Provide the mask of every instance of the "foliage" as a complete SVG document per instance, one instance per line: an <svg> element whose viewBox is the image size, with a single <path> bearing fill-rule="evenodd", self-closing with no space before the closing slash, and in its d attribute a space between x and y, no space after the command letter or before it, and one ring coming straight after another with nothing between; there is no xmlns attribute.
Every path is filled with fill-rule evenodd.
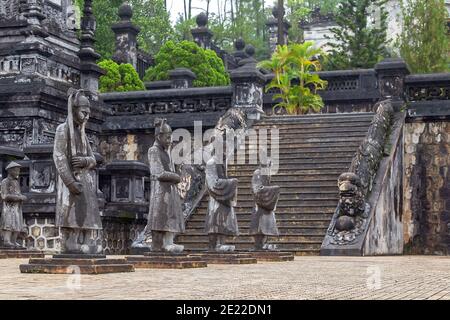
<svg viewBox="0 0 450 320"><path fill-rule="evenodd" d="M325 54L319 49L314 48L313 42L309 41L302 44L294 44L278 46L276 51L272 56L271 60L261 62L258 66L274 72L274 78L265 90L275 89L279 91L272 99L282 99L274 108L282 107L290 114L305 114L311 112L318 112L323 108L324 104L321 98L316 91L325 89L327 82L321 79L316 72L321 70L321 64L315 57ZM298 82L298 84L293 83Z"/></svg>
<svg viewBox="0 0 450 320"><path fill-rule="evenodd" d="M338 12L335 17L338 28L330 28L333 36L327 38L334 41L329 42L331 50L327 69L344 69L371 68L378 62L388 55L386 47L387 43L387 21L388 15L385 9L386 0L347 0L340 3Z"/></svg>
<svg viewBox="0 0 450 320"><path fill-rule="evenodd" d="M447 24L448 14L444 0L401 0L401 7L403 19L402 32L396 42L402 57L407 63L413 73L430 73L443 72L448 70L448 61L450 58L450 50L449 41L447 33Z"/></svg>
<svg viewBox="0 0 450 320"><path fill-rule="evenodd" d="M229 76L225 69L223 62L213 50L206 50L200 47L196 43L189 41L183 41L179 43L168 41L162 47L160 51L155 58L156 65L147 70L144 80L148 81L167 80L169 71L180 67L188 68L198 77L194 82L194 87L203 87L228 85L230 81Z"/></svg>
<svg viewBox="0 0 450 320"><path fill-rule="evenodd" d="M286 14L287 20L291 22L292 26L289 32L289 37L292 42L303 42L303 31L300 27L299 22L307 20L310 15L316 8L320 8L320 13L324 15L331 13L336 13L338 8L338 4L343 0L287 0L287 10Z"/></svg>
<svg viewBox="0 0 450 320"><path fill-rule="evenodd" d="M100 77L99 82L99 89L101 93L108 92L121 92L134 91L145 90L144 83L140 80L138 75L136 71L131 64L118 64L112 60L104 60L99 63L99 66L107 72L107 74Z"/></svg>
<svg viewBox="0 0 450 320"><path fill-rule="evenodd" d="M138 37L138 41L140 48L153 54L158 51L162 43L166 41L173 33L172 27L170 23L169 13L165 10L164 0L128 0L133 8L133 16L132 21L142 29ZM119 21L118 13L118 9L124 0L95 0L93 3L93 11L97 21L96 40L96 49L103 59L109 59L112 57L115 45L114 34L111 29L111 25ZM76 0L75 4L82 9L83 4L83 0Z"/></svg>

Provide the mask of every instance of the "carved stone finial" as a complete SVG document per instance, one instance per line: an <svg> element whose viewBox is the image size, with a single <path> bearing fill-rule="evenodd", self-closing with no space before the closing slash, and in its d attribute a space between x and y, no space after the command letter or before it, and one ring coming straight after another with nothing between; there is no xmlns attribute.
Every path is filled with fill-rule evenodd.
<svg viewBox="0 0 450 320"><path fill-rule="evenodd" d="M245 53L250 57L254 57L254 56L256 52L255 47L252 45L250 44L245 47Z"/></svg>
<svg viewBox="0 0 450 320"><path fill-rule="evenodd" d="M236 40L234 44L236 51L242 51L244 50L246 45L245 41L241 38L240 38Z"/></svg>
<svg viewBox="0 0 450 320"><path fill-rule="evenodd" d="M130 21L133 15L132 7L131 6L128 2L124 2L119 8L118 14L122 21Z"/></svg>
<svg viewBox="0 0 450 320"><path fill-rule="evenodd" d="M203 12L196 17L196 21L197 25L199 28L206 27L206 26L208 23L208 19L207 15Z"/></svg>

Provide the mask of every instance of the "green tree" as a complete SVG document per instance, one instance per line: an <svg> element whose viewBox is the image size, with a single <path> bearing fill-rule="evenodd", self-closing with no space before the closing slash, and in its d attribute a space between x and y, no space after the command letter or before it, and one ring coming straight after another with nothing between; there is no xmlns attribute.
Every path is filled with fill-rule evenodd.
<svg viewBox="0 0 450 320"><path fill-rule="evenodd" d="M167 41L162 47L160 51L155 58L155 66L148 69L144 78L147 81L168 80L168 72L173 69L182 67L187 68L196 74L197 78L194 82L194 87L203 87L228 85L230 82L229 76L225 69L223 62L214 51L203 49L193 42L185 41L178 43L171 41Z"/></svg>
<svg viewBox="0 0 450 320"><path fill-rule="evenodd" d="M450 50L447 26L448 12L446 8L444 0L402 0L401 3L402 17L403 15L402 31L396 43L400 51L400 54L414 73L428 73L443 72L448 70L448 60L450 57Z"/></svg>
<svg viewBox="0 0 450 320"><path fill-rule="evenodd" d="M169 13L166 10L164 0L128 0L133 8L133 16L132 21L142 29L138 37L138 41L140 48L152 54L156 53L164 42L172 36L173 30L170 21ZM97 21L96 40L96 49L103 59L110 59L114 51L115 43L114 34L111 29L112 24L118 22L118 9L124 1L122 0L95 0L93 3L93 11ZM76 0L76 5L82 8L83 4L83 0Z"/></svg>
<svg viewBox="0 0 450 320"><path fill-rule="evenodd" d="M329 60L327 64L327 69L344 69L371 68L378 62L388 55L386 47L387 43L387 21L388 15L385 9L386 0L347 0L340 3L338 12L335 17L338 27L331 29L333 36L327 38L335 40L329 43L331 50Z"/></svg>
<svg viewBox="0 0 450 320"><path fill-rule="evenodd" d="M111 60L104 60L99 63L99 66L107 72L106 75L100 77L99 82L99 91L103 93L108 92L121 92L134 91L145 90L144 84L139 78L139 76L136 71L131 64L118 64Z"/></svg>
<svg viewBox="0 0 450 320"><path fill-rule="evenodd" d="M338 4L343 0L287 0L286 7L286 13L287 19L291 22L292 26L289 32L289 37L291 42L303 42L303 30L301 30L299 23L300 22L308 19L312 11L319 7L321 14L326 15L330 13L336 13L338 9Z"/></svg>
<svg viewBox="0 0 450 320"><path fill-rule="evenodd" d="M276 51L272 56L271 60L267 60L260 63L259 67L271 70L275 74L271 82L266 88L266 90L275 89L279 92L273 96L274 100L279 99L282 101L277 103L274 108L283 108L290 114L305 114L311 112L318 112L323 108L324 104L322 99L316 91L325 89L327 82L321 79L317 73L321 68L321 63L315 58L319 55L325 55L320 49L314 48L314 42L308 41L302 44L294 44L278 46Z"/></svg>

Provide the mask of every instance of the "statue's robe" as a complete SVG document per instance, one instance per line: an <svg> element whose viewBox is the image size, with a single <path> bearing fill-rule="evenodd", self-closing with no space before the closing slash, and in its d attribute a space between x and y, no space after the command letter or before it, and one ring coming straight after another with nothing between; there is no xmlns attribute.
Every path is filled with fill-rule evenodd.
<svg viewBox="0 0 450 320"><path fill-rule="evenodd" d="M92 171L96 165L96 161L91 148L86 137L85 146L87 147L83 149L82 136L79 126L74 125L74 137L70 136L67 122L58 126L56 131L53 158L58 173L57 192L56 217L56 227L79 229L102 230L102 224L98 205L97 190L96 184L94 179L95 175ZM81 169L74 169L71 164L73 156L86 157L88 158L88 166ZM82 184L82 193L78 195L71 194L67 186L76 181ZM77 155L73 155L71 144L74 144Z"/></svg>
<svg viewBox="0 0 450 320"><path fill-rule="evenodd" d="M24 227L22 211L22 201L20 200L21 192L19 181L20 180L8 177L2 181L1 186L1 194L3 202L3 208L2 213L0 219L0 230L12 232L23 232Z"/></svg>
<svg viewBox="0 0 450 320"><path fill-rule="evenodd" d="M280 190L280 186L270 186L270 179L268 175L262 174L261 169L256 169L252 178L252 190L254 195L255 205L251 216L250 235L255 235L278 236L279 232L277 226L275 215L275 211L279 196Z"/></svg>
<svg viewBox="0 0 450 320"><path fill-rule="evenodd" d="M178 176L174 171L174 167L167 151L156 141L152 147L148 150L148 156L150 168L151 187L150 194L150 202L148 219L148 223L146 227L146 234L148 235L153 231L160 231L178 233L184 232L185 228L185 224L181 204L181 199L178 193L176 185L179 183Z"/></svg>
<svg viewBox="0 0 450 320"><path fill-rule="evenodd" d="M226 172L225 165L221 164L217 164L214 158L211 158L206 165L206 183L208 192L210 196L209 199L208 210L205 227L205 232L209 234L216 234L236 236L239 234L237 219L234 209L237 196L237 179L228 179Z"/></svg>

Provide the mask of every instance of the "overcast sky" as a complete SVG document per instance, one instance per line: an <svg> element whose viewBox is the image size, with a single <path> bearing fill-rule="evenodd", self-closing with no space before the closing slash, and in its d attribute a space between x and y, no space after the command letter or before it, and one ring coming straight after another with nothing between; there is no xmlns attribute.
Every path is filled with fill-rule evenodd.
<svg viewBox="0 0 450 320"><path fill-rule="evenodd" d="M184 14L184 1L182 0L167 0L167 4L169 12L171 12L171 18L172 22L175 22L179 14ZM192 14L194 17L198 14L206 9L206 1L202 0L192 0ZM210 11L212 12L216 12L217 10L217 0L212 0L210 6ZM202 8L200 9L197 8Z"/></svg>

